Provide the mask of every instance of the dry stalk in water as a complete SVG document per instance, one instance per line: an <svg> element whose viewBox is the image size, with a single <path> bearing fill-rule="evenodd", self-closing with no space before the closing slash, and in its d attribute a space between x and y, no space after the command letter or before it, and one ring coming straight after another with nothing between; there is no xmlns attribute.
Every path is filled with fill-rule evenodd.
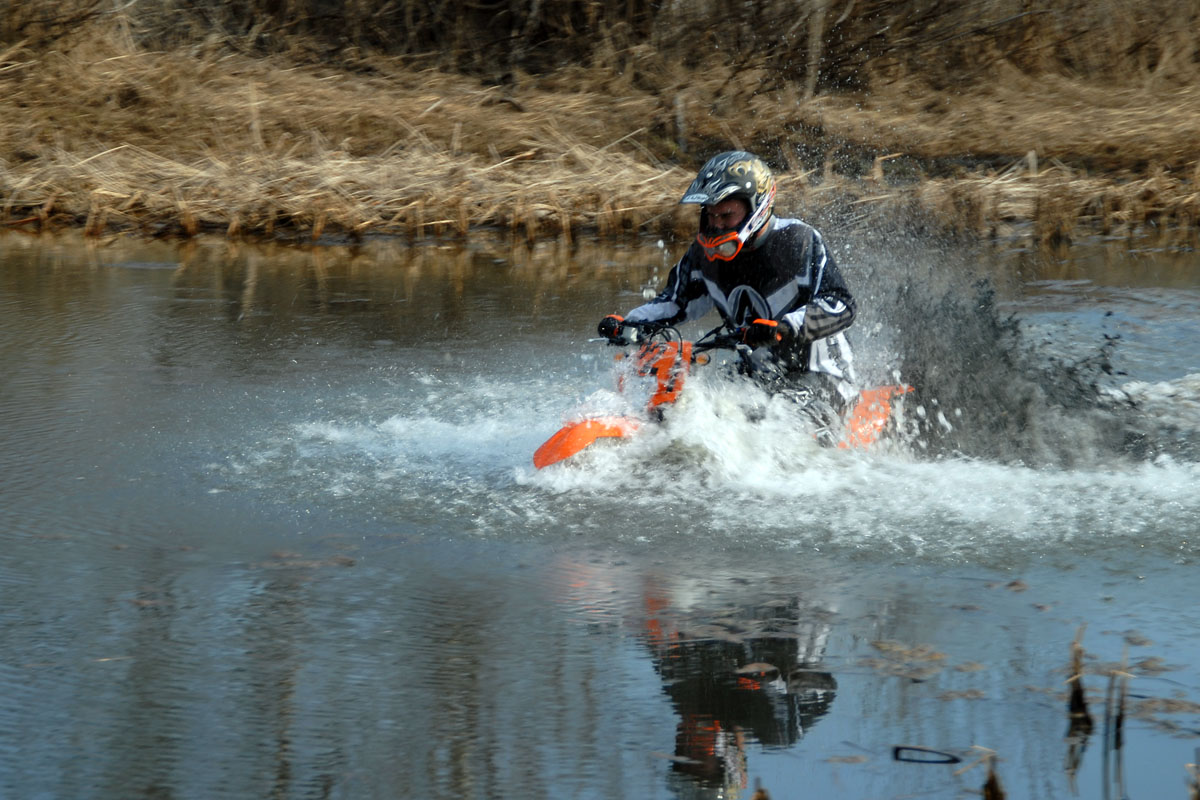
<svg viewBox="0 0 1200 800"><path fill-rule="evenodd" d="M1072 662L1071 666L1069 703L1068 708L1070 721L1069 730L1069 735L1086 735L1091 732L1093 725L1093 720L1087 706L1083 678L1084 669L1083 660L1084 650L1081 643L1083 634L1086 626L1081 626L1071 646Z"/></svg>

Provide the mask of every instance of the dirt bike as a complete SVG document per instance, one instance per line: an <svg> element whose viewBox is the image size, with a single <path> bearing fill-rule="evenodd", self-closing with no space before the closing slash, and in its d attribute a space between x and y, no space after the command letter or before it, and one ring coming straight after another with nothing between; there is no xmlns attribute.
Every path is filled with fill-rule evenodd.
<svg viewBox="0 0 1200 800"><path fill-rule="evenodd" d="M631 437L645 425L663 421L666 409L677 401L692 367L709 363L712 350L731 350L736 356L737 373L780 385L785 382L770 362L756 357L755 350L743 341L742 333L723 325L708 332L695 341L685 340L673 326L623 323L624 341L604 338L591 340L636 347L618 356L618 360L632 357L632 372L639 377L654 379L653 389L643 413L638 416L598 415L573 420L559 430L537 449L533 457L534 467L541 469L574 456L600 439ZM827 441L841 448L866 448L877 440L892 416L892 400L913 390L909 385L897 384L862 390L848 412L838 418L841 435ZM782 389L801 405L819 404L810 388ZM618 376L618 391L624 391L624 376ZM832 415L832 409L826 404L825 409Z"/></svg>

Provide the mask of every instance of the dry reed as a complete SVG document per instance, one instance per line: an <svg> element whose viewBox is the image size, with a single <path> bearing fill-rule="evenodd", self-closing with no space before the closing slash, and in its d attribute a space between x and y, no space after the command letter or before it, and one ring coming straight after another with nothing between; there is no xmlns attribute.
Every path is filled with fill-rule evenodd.
<svg viewBox="0 0 1200 800"><path fill-rule="evenodd" d="M1153 41L1133 25L1139 12L1114 8L1110 20L1073 0L1059 0L1052 14L1028 15L1021 3L993 0L931 18L919 4L894 1L851 4L836 16L822 3L789 18L778 1L744 6L731 19L725 44L691 36L719 11L714 3L510 3L502 24L470 5L453 32L414 4L315 3L177 5L169 0L126 5L119 15L93 0L59 4L19 3L0 28L0 217L10 225L80 224L93 234L116 228L185 235L214 230L229 234L461 236L482 225L526 237L684 231L692 222L674 204L699 161L718 148L743 147L759 150L782 174L781 205L815 215L834 206L913 216L974 235L1025 236L1052 246L1090 233L1134 235L1150 231L1176 242L1194 242L1200 209L1200 92L1193 88L1198 47L1186 2L1164 4ZM432 53L441 35L461 42L450 64ZM342 40L321 39L333 14L344 23ZM868 34L881 18L893 25L882 39ZM401 11L412 17L404 37L396 33ZM968 76L954 92L946 88L951 73ZM468 47L486 29L502 33ZM269 9L284 7L294 24Z"/></svg>

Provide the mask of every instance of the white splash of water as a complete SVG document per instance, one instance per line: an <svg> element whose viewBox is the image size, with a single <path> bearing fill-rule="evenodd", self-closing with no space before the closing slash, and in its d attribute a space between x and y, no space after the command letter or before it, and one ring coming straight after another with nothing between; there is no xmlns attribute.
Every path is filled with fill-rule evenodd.
<svg viewBox="0 0 1200 800"><path fill-rule="evenodd" d="M1108 391L1106 396L1113 403L1131 402L1148 416L1155 418L1160 424L1171 425L1192 432L1200 432L1200 373L1193 373L1171 381L1155 382L1131 381L1117 389Z"/></svg>
<svg viewBox="0 0 1200 800"><path fill-rule="evenodd" d="M730 379L713 370L697 372L663 424L648 423L633 438L602 440L566 462L539 471L532 466L532 452L566 420L582 413L634 413L641 396L597 388L596 374L583 372L566 381L523 375L508 381L484 380L418 382L420 392L334 414L325 406L321 418L289 422L240 460L247 473L228 473L233 485L251 485L300 497L314 497L349 511L473 535L568 540L581 535L651 543L705 542L716 547L764 547L812 553L852 551L868 558L1000 559L1147 546L1194 559L1194 520L1200 518L1200 464L1168 458L1085 469L1043 469L964 458L929 459L904 440L888 441L867 451L822 447L796 407L744 380ZM1197 393L1194 378L1167 386L1125 387L1145 399L1157 398L1188 419ZM976 424L966 413L953 419L956 427Z"/></svg>
<svg viewBox="0 0 1200 800"><path fill-rule="evenodd" d="M1012 555L1043 549L1087 550L1120 544L1189 549L1187 521L1200 518L1200 500L1196 495L1200 465L1163 458L1151 463L1113 464L1111 469L1041 469L962 458L923 460L902 442L864 451L820 447L809 428L784 401L769 398L753 385L695 379L664 425L650 426L634 439L606 442L577 457L575 463L517 473L517 482L559 496L568 495L576 508L620 502L655 535L726 536L731 543L753 541L812 550L846 548L967 559L983 553ZM585 524L569 511L560 518L560 525Z"/></svg>

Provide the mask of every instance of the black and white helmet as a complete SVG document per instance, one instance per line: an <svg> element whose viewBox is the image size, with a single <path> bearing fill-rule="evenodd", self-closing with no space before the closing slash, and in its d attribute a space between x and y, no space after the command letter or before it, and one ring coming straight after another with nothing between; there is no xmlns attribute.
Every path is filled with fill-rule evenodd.
<svg viewBox="0 0 1200 800"><path fill-rule="evenodd" d="M698 240L705 249L709 259L729 260L740 252L741 246L761 230L771 215L777 187L773 173L759 157L744 151L728 151L712 157L702 168L681 199L679 204L698 204L702 207ZM707 209L734 196L748 202L749 212L740 229L732 234L714 237L707 230Z"/></svg>

